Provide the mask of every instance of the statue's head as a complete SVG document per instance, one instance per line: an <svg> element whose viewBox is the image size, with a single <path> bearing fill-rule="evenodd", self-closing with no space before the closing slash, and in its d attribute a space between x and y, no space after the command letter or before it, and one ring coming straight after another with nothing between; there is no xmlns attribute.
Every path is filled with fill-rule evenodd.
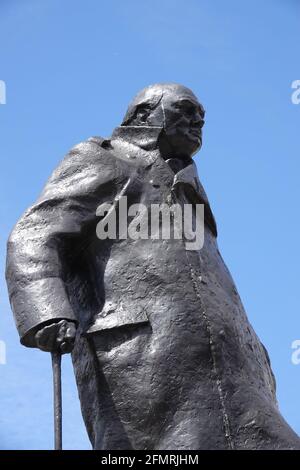
<svg viewBox="0 0 300 470"><path fill-rule="evenodd" d="M156 84L149 86L138 93L129 106L121 126L142 126L159 127L163 128L163 145L168 148L168 152L175 156L182 158L189 158L202 146L202 128L204 124L205 110L191 90L181 85L170 83L165 84Z"/></svg>

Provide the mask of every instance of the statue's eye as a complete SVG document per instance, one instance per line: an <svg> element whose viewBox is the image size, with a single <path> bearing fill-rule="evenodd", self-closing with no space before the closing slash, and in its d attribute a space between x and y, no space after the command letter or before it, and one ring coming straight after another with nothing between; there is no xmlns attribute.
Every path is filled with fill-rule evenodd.
<svg viewBox="0 0 300 470"><path fill-rule="evenodd" d="M180 103L176 103L175 107L182 113L187 115L191 115L195 110L195 107L191 104L187 102L178 102Z"/></svg>
<svg viewBox="0 0 300 470"><path fill-rule="evenodd" d="M189 115L193 113L195 110L193 106L188 105L184 105L183 109L185 113Z"/></svg>

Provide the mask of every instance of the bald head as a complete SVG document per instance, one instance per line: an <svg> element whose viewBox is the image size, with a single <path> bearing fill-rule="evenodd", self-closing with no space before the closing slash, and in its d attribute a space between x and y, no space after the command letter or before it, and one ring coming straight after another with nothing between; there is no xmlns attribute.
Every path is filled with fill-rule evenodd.
<svg viewBox="0 0 300 470"><path fill-rule="evenodd" d="M197 98L191 90L183 85L172 83L163 83L159 84L153 84L141 90L133 99L130 103L123 121L122 125L132 125L133 120L136 118L137 111L147 110L152 111L159 105L163 105L164 101L171 100L175 102L185 97L191 99L201 107L204 115L204 109L199 103ZM163 128L163 122L161 124Z"/></svg>
<svg viewBox="0 0 300 470"><path fill-rule="evenodd" d="M204 124L204 116L205 112L194 93L189 89L181 85L172 83L165 83L151 85L145 88L138 93L132 101L129 106L121 126L139 126L162 127L164 138L164 143L169 146L170 153L177 156L190 157L202 146L202 128Z"/></svg>

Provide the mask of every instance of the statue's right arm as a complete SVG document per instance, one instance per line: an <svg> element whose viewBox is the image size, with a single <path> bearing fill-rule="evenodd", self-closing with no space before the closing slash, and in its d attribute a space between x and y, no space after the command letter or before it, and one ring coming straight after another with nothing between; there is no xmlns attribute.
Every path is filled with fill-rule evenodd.
<svg viewBox="0 0 300 470"><path fill-rule="evenodd" d="M73 339L76 319L68 298L64 283L64 267L63 244L65 237L79 237L84 227L95 219L97 206L108 198L116 172L114 161L95 138L74 146L54 172L37 202L26 211L13 230L8 241L6 276L11 304L22 345L39 348L52 351L51 346L47 349L47 340L50 345L51 334L63 342L65 337Z"/></svg>

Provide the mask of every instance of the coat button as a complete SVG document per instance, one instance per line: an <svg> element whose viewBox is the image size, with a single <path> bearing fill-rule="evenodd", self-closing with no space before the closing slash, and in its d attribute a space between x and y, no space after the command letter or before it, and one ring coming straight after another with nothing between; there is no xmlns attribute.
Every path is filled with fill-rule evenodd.
<svg viewBox="0 0 300 470"><path fill-rule="evenodd" d="M224 340L226 338L225 331L223 330L221 330L220 329L219 334L220 339Z"/></svg>

